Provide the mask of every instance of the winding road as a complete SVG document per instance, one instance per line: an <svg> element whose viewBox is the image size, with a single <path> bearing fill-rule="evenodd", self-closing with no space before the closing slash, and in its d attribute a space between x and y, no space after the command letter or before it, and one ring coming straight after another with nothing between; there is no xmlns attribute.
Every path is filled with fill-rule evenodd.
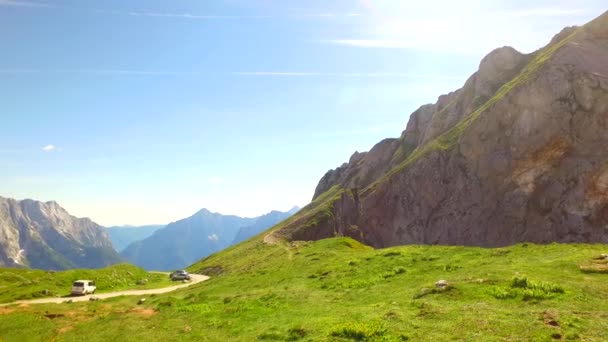
<svg viewBox="0 0 608 342"><path fill-rule="evenodd" d="M23 300L2 304L0 306L4 306L20 304L33 304L56 303L62 303L70 300L73 302L89 301L92 296L99 299L104 299L121 296L141 296L155 294L161 294L170 292L191 286L198 283L208 280L208 276L196 274L191 274L192 280L189 282L178 285L163 288L143 290L129 290L81 296L67 297L59 297L61 298L54 297L29 300Z"/></svg>

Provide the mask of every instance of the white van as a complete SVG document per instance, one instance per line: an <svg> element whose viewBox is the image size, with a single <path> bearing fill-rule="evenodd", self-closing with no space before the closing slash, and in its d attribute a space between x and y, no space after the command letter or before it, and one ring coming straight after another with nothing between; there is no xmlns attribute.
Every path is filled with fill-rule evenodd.
<svg viewBox="0 0 608 342"><path fill-rule="evenodd" d="M88 280L78 280L73 283L73 285L71 291L72 296L73 295L82 295L91 294L95 293L96 289L96 286L94 281Z"/></svg>

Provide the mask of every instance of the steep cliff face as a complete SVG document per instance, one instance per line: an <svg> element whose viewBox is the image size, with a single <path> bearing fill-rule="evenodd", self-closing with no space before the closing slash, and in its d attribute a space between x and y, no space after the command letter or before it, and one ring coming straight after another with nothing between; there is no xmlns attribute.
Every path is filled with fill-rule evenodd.
<svg viewBox="0 0 608 342"><path fill-rule="evenodd" d="M479 70L457 91L440 97L436 104L423 106L412 115L406 129L399 139L386 140L366 154L355 154L347 164L328 173L319 183L313 203L303 210L290 224L275 232L276 236L291 239L316 239L339 235L347 235L377 247L414 243L498 246L521 242L608 242L608 13L581 28L567 28L555 37L548 46L530 55L523 55L508 46L495 50L482 60Z"/></svg>
<svg viewBox="0 0 608 342"><path fill-rule="evenodd" d="M72 216L55 202L41 202L30 200L19 201L0 197L0 265L11 267L27 267L44 269L93 268L104 267L121 261L119 255L114 251L106 233L101 226L97 225L89 219L80 219Z"/></svg>
<svg viewBox="0 0 608 342"><path fill-rule="evenodd" d="M495 50L483 59L477 72L470 77L462 88L447 95L440 96L437 103L430 105L424 105L412 114L405 130L400 139L386 139L377 144L368 152L353 154L348 162L335 170L331 170L322 178L317 187L313 198L317 197L335 185L345 188L363 188L369 185L403 161L408 155L418 147L428 143L459 122L467 114L472 112L492 97L502 85L508 82L519 73L533 57L521 54L511 47L504 47Z"/></svg>

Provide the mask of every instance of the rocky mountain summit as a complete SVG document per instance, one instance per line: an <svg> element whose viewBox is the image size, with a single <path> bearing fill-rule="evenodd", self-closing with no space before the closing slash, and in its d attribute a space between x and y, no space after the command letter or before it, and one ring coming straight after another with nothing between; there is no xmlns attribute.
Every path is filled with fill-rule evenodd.
<svg viewBox="0 0 608 342"><path fill-rule="evenodd" d="M0 197L0 266L17 267L26 267L57 270L73 268L101 268L121 261L120 256L115 252L109 239L103 228L87 218L77 218L71 215L55 202L40 202L28 199L21 201Z"/></svg>
<svg viewBox="0 0 608 342"><path fill-rule="evenodd" d="M523 54L510 47L497 48L482 60L478 71L469 78L461 89L440 97L436 103L422 106L411 115L406 128L400 138L383 140L366 153L355 153L348 162L326 174L319 182L312 203L273 233L277 237L293 240L308 240L339 236L349 236L376 247L410 244L442 244L500 246L521 242L608 242L608 12L584 26L567 28L553 38L549 45L531 54Z"/></svg>

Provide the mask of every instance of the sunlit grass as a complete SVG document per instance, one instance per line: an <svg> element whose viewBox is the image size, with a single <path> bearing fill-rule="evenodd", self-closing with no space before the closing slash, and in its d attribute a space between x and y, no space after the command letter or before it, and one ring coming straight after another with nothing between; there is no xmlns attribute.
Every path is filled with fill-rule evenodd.
<svg viewBox="0 0 608 342"><path fill-rule="evenodd" d="M607 245L542 245L524 244L498 249L469 247L409 246L375 250L348 238L339 238L285 245L266 245L259 237L191 266L190 271L218 268L223 271L206 282L167 295L149 296L144 304L137 305L138 298L118 298L91 303L31 306L0 316L0 338L9 341L36 339L36 333L45 330L42 336L53 336L60 341L75 341L86 337L87 341L134 340L250 341L254 340L295 341L352 341L357 340L386 341L415 340L550 341L555 333L575 340L602 341L607 339L608 274L581 272L580 267L608 249ZM450 285L442 290L434 285L439 280L447 280ZM82 319L75 321L67 315L76 312ZM63 315L53 319L45 318L49 313ZM551 317L550 325L544 317L548 311Z"/></svg>
<svg viewBox="0 0 608 342"><path fill-rule="evenodd" d="M170 285L170 281L166 274L150 273L138 267L127 264L120 264L97 270L78 269L65 271L52 271L6 268L0 269L0 303L5 303L13 301L47 297L66 296L70 294L72 282L81 279L92 280L96 282L98 293L110 292L128 289L145 289L161 287ZM138 281L142 285L137 285Z"/></svg>

